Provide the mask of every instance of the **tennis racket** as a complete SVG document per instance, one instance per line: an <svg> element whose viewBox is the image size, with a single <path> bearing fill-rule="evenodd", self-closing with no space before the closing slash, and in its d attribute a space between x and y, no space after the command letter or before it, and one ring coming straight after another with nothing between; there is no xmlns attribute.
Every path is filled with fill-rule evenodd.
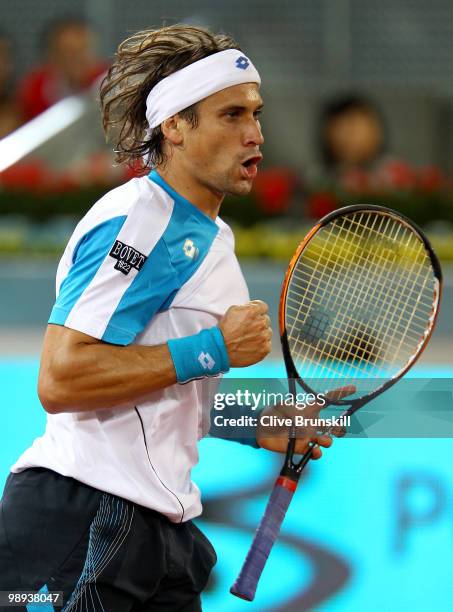
<svg viewBox="0 0 453 612"><path fill-rule="evenodd" d="M371 205L353 205L336 210L323 218L308 234L299 246L288 267L281 292L279 315L280 334L290 393L296 396L296 381L306 393L324 393L353 380L356 391L347 399L328 399L328 405L345 406L340 416L349 416L394 384L412 367L426 346L434 327L439 308L442 280L440 264L424 233L406 217L387 208ZM301 472L311 457L314 449L313 444L299 460L295 460L295 427L290 432L286 458L241 571L229 592L252 602L262 572L298 483Z"/></svg>

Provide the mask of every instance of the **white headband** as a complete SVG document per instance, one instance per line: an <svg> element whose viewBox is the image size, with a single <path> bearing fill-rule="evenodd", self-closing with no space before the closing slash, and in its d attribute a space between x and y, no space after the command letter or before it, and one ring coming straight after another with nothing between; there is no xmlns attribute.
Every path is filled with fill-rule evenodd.
<svg viewBox="0 0 453 612"><path fill-rule="evenodd" d="M163 79L151 90L147 97L146 104L146 116L150 129L154 128L173 115L203 99L221 90L235 85L252 82L261 83L260 76L250 60L238 50L231 49L210 55L183 68Z"/></svg>

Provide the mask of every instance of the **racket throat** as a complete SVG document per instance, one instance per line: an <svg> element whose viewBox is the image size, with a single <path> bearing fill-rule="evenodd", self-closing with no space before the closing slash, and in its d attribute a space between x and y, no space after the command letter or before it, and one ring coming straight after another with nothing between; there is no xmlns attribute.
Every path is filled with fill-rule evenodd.
<svg viewBox="0 0 453 612"><path fill-rule="evenodd" d="M283 469L277 479L275 484L286 489L291 492L294 493L297 487L299 476L295 479L291 476L283 474L284 470Z"/></svg>

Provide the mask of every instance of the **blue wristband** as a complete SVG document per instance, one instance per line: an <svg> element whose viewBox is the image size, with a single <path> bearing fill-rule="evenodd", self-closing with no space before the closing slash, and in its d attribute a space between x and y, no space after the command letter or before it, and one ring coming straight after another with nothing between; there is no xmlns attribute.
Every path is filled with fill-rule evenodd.
<svg viewBox="0 0 453 612"><path fill-rule="evenodd" d="M197 334L181 338L169 340L167 344L171 355L176 372L178 383L185 383L191 380L208 376L214 376L222 372L227 372L230 367L228 355L224 339L221 330L217 327L203 330Z"/></svg>

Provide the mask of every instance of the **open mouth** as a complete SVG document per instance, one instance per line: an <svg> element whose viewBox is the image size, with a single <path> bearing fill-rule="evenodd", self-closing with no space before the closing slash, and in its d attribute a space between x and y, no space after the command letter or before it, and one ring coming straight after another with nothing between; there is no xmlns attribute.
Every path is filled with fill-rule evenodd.
<svg viewBox="0 0 453 612"><path fill-rule="evenodd" d="M258 163L262 160L262 155L257 155L249 158L241 163L242 167L242 176L248 180L254 179L256 177L258 169L257 168Z"/></svg>
<svg viewBox="0 0 453 612"><path fill-rule="evenodd" d="M248 168L254 165L256 166L262 159L262 156L258 155L250 158L243 162L242 161L242 166L246 168Z"/></svg>

